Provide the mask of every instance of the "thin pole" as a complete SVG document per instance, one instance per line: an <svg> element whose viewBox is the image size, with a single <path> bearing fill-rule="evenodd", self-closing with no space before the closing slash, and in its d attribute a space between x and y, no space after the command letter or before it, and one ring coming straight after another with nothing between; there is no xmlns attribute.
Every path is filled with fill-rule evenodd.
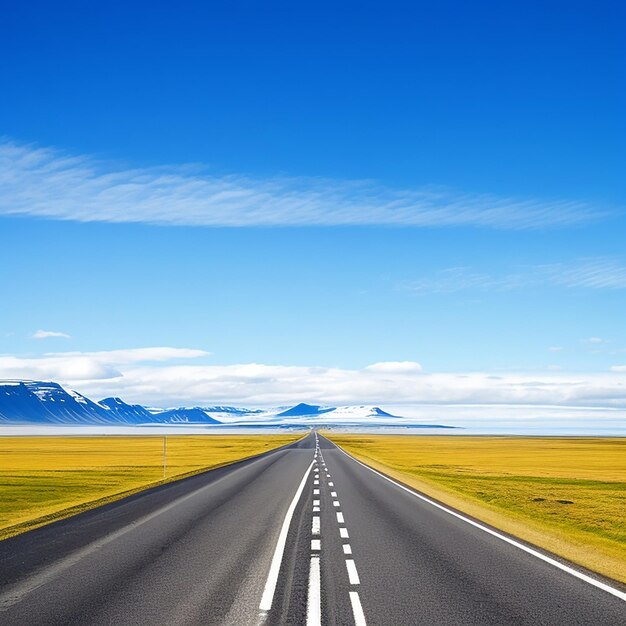
<svg viewBox="0 0 626 626"><path fill-rule="evenodd" d="M163 440L163 479L167 478L166 477L167 461L167 440L166 435L164 435Z"/></svg>

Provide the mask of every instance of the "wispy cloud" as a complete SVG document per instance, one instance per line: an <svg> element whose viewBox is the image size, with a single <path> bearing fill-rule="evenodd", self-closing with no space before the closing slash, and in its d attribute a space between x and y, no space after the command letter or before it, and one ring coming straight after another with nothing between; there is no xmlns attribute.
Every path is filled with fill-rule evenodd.
<svg viewBox="0 0 626 626"><path fill-rule="evenodd" d="M32 334L32 338L40 340L40 339L55 338L70 338L70 335L62 332L54 331L48 331L39 329Z"/></svg>
<svg viewBox="0 0 626 626"><path fill-rule="evenodd" d="M507 198L488 194L462 193L437 188L393 189L368 181L342 181L313 178L280 177L261 179L237 175L213 175L196 166L183 167L123 168L115 164L101 162L86 156L69 155L57 150L6 141L0 144L0 214L36 216L61 220L113 222L131 222L168 225L229 226L387 225L433 227L468 226L508 229L526 229L577 224L598 218L606 213L580 201Z"/></svg>
<svg viewBox="0 0 626 626"><path fill-rule="evenodd" d="M484 292L503 292L526 288L551 286L572 289L626 289L626 264L616 259L599 257L578 259L570 262L521 266L512 271L499 274L485 273L466 266L445 268L425 277L401 282L399 287L417 294L445 294L465 291Z"/></svg>
<svg viewBox="0 0 626 626"><path fill-rule="evenodd" d="M149 347L147 348L138 348L88 352L70 352L48 353L44 356L47 358L82 358L91 359L98 362L105 362L119 365L123 364L145 362L163 362L178 359L193 359L208 356L212 353L198 349L167 347Z"/></svg>
<svg viewBox="0 0 626 626"><path fill-rule="evenodd" d="M496 376L488 373L425 373L417 362L382 362L358 369L306 366L270 365L255 363L228 365L212 365L195 362L180 364L171 361L180 358L187 359L205 356L206 351L169 348L136 349L85 353L57 353L37 358L0 356L0 378L22 378L55 380L95 398L118 395L129 401L163 406L231 403L245 405L272 406L303 401L331 404L379 403L387 404L496 404L626 407L626 366L614 366L611 372L592 374L570 374L548 371L529 373L500 373Z"/></svg>
<svg viewBox="0 0 626 626"><path fill-rule="evenodd" d="M582 342L587 344L598 345L606 343L605 340L599 337L593 336L595 337L590 337L581 341L584 341Z"/></svg>

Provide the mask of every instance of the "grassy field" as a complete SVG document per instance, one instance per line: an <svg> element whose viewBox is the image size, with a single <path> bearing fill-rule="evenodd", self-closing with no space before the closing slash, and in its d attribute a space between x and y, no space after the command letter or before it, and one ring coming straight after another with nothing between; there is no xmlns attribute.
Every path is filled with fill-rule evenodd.
<svg viewBox="0 0 626 626"><path fill-rule="evenodd" d="M333 441L366 463L444 502L510 533L614 579L626 582L626 438L548 438L437 436L379 436L331 435Z"/></svg>
<svg viewBox="0 0 626 626"><path fill-rule="evenodd" d="M163 437L151 436L121 437L110 436L106 437L0 437L0 539L5 538L58 519L124 496L163 481ZM211 435L207 436L167 436L167 481L257 454L299 439L301 435L238 436Z"/></svg>

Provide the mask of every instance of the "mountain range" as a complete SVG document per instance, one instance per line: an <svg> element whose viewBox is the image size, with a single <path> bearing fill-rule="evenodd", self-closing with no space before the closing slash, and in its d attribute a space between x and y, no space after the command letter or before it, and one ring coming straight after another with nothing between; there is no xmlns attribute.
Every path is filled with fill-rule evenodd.
<svg viewBox="0 0 626 626"><path fill-rule="evenodd" d="M220 413L229 412L237 416L238 410L233 407L188 408L184 407L168 409L149 409L141 405L127 403L116 397L107 398L96 402L74 391L66 390L57 383L36 381L0 381L0 423L9 424L28 424L117 425L170 424L221 424L219 420L211 417L210 412L213 408Z"/></svg>
<svg viewBox="0 0 626 626"><path fill-rule="evenodd" d="M65 389L56 382L17 380L0 381L0 425L105 425L109 426L140 425L262 425L351 424L376 423L392 425L404 420L377 407L368 405L335 407L327 407L303 403L271 410L253 409L228 406L184 407L163 409L146 407L138 404L128 404L118 397L109 397L96 402L77 392Z"/></svg>

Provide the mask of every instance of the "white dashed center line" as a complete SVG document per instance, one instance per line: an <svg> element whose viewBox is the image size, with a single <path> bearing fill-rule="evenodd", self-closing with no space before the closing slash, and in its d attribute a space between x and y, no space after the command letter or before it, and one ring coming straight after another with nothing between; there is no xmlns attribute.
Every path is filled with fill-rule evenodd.
<svg viewBox="0 0 626 626"><path fill-rule="evenodd" d="M350 591L349 595L355 626L366 626L366 622L358 591ZM333 500L333 508L340 509L341 507L337 491L334 490L335 485L331 480L331 474L327 467L324 459L320 451L320 460L326 476L328 486L331 488L330 495ZM355 562L353 558L346 558L345 561L348 578L350 585L360 585L360 580ZM342 510L336 510L336 518L339 525L339 534L341 539L349 539L349 535L348 530L345 526L345 520ZM344 556L348 557L352 557L353 552L351 543L342 542L342 551Z"/></svg>
<svg viewBox="0 0 626 626"><path fill-rule="evenodd" d="M320 556L317 554L312 554L310 560L307 605L307 615L306 622L307 626L321 626L321 579ZM313 536L320 536L320 515L313 515L312 520L311 532ZM311 539L311 553L319 553L321 550L321 539ZM320 499L313 499L313 513L320 513ZM319 485L319 468L315 467L313 485ZM316 432L315 437L316 441L315 458L316 460L319 452L321 459L321 453L319 446L318 438ZM320 492L320 488L313 488L313 495L319 496ZM318 464L315 459L314 464Z"/></svg>
<svg viewBox="0 0 626 626"><path fill-rule="evenodd" d="M320 556L312 556L310 561L309 578L307 605L307 626L321 626L321 587L320 560Z"/></svg>
<svg viewBox="0 0 626 626"><path fill-rule="evenodd" d="M355 585L359 585L360 581L354 560L350 559L346 559L346 565L348 573L350 584Z"/></svg>
<svg viewBox="0 0 626 626"><path fill-rule="evenodd" d="M365 618L358 592L350 591L349 594L352 606L355 626L366 626Z"/></svg>
<svg viewBox="0 0 626 626"><path fill-rule="evenodd" d="M311 551L309 575L309 593L307 601L307 626L321 626L322 613L321 600L321 538L313 538L311 542ZM343 512L339 510L341 506L337 493L331 480L331 474L327 467L319 445L319 441L316 433L316 443L313 482L313 496L320 496L320 473L318 463L322 466L326 477L328 486L333 489L330 493L336 513L336 518L339 526L339 534L341 539L349 539L349 534L345 524ZM349 595L355 626L367 626L358 591L349 591ZM311 531L313 536L317 537L321 536L320 517L321 499L313 498L313 514ZM345 558L346 568L350 585L360 585L360 580L354 558ZM352 544L341 542L343 556L352 557ZM319 452L319 461L316 459Z"/></svg>

